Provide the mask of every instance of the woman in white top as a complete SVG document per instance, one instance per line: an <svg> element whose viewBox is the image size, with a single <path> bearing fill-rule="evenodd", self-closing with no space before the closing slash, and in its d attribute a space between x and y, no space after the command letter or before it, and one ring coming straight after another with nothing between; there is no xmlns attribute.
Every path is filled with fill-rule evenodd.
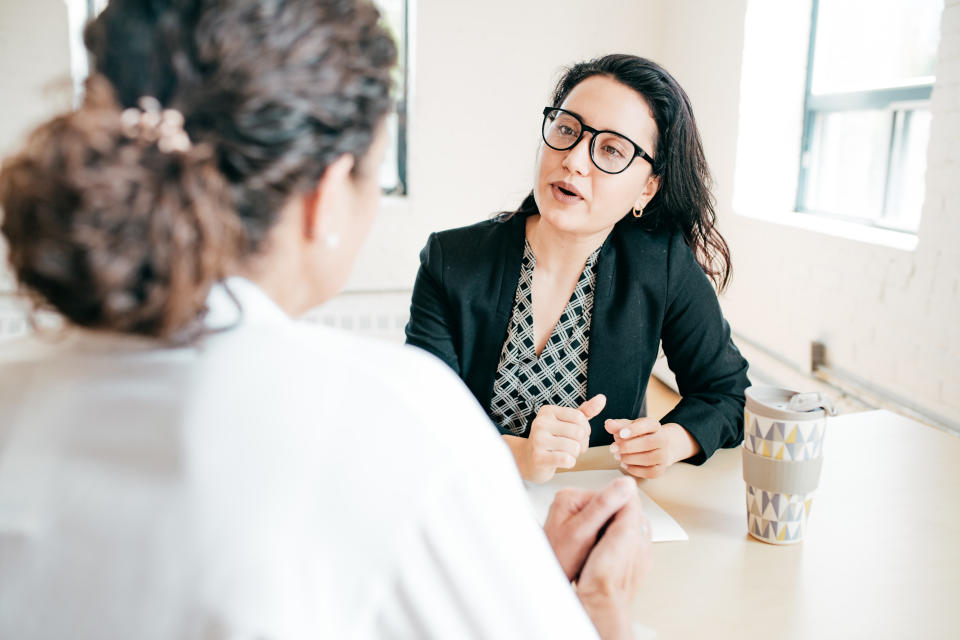
<svg viewBox="0 0 960 640"><path fill-rule="evenodd" d="M33 339L3 348L0 361L0 638L556 638L629 636L629 606L650 544L631 481L618 481L600 493L564 493L554 504L544 530L536 526L511 457L481 409L446 366L415 350L370 343L290 319L338 293L377 208L394 46L368 2L336 0L114 0L84 34L96 64L82 106L41 126L0 172L0 203L10 262L24 290L65 319L69 328L54 339ZM476 466L462 468L460 451L467 448ZM462 432L449 439L451 422Z"/></svg>

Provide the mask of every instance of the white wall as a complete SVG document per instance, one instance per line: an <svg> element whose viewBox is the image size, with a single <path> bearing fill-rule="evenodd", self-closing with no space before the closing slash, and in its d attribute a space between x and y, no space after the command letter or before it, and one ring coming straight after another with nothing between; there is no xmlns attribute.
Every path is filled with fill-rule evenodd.
<svg viewBox="0 0 960 640"><path fill-rule="evenodd" d="M29 129L60 110L69 107L72 96L67 8L63 0L4 0L0 5L0 116L0 155L6 155L21 141Z"/></svg>
<svg viewBox="0 0 960 640"><path fill-rule="evenodd" d="M70 61L67 8L63 0L1 0L0 5L0 158L16 148L32 128L56 113L70 107L73 93L70 71ZM18 307L6 294L14 288L14 281L7 268L4 243L0 240L0 336L19 333L26 328Z"/></svg>
<svg viewBox="0 0 960 640"><path fill-rule="evenodd" d="M743 49L746 0L704 3L693 0L672 1L664 22L664 64L673 71L691 96L702 130L709 160L716 177L721 228L731 246L735 267L734 281L723 301L725 312L737 332L789 358L799 366L808 366L811 340L826 342L830 364L957 425L960 421L960 216L960 4L960 0L946 0L932 108L933 116L926 182L926 198L915 251L906 251L737 215L731 203L736 162L738 110L752 105L739 105L740 70L739 57Z"/></svg>
<svg viewBox="0 0 960 640"><path fill-rule="evenodd" d="M542 112L563 66L593 56L620 51L656 58L661 50L661 24L666 3L655 0L569 0L549 1L487 0L481 3L464 0L412 0L414 12L411 29L414 40L409 159L409 196L404 205L387 202L347 288L354 289L410 289L415 278L419 253L429 232L469 224L489 217L497 211L514 208L531 188ZM474 126L465 126L466 117L485 114Z"/></svg>

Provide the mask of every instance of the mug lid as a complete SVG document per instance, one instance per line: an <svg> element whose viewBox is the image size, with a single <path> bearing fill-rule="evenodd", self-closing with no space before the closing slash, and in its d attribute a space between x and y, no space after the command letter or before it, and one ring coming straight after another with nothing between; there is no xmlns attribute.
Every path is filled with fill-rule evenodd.
<svg viewBox="0 0 960 640"><path fill-rule="evenodd" d="M746 407L750 412L769 417L785 420L808 420L820 418L827 414L836 415L836 411L829 399L823 393L817 392L803 393L777 387L751 386L745 390Z"/></svg>

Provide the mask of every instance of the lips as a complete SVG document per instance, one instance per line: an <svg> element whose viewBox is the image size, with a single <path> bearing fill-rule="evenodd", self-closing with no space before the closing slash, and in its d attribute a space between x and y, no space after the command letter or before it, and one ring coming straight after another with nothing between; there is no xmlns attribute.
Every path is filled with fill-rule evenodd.
<svg viewBox="0 0 960 640"><path fill-rule="evenodd" d="M563 203L567 203L571 204L583 200L583 196L575 186L565 181L558 181L550 184L552 193L555 199Z"/></svg>
<svg viewBox="0 0 960 640"><path fill-rule="evenodd" d="M580 191L573 185L567 182L563 181L553 182L551 186L555 186L566 194L573 195L577 197L582 198Z"/></svg>

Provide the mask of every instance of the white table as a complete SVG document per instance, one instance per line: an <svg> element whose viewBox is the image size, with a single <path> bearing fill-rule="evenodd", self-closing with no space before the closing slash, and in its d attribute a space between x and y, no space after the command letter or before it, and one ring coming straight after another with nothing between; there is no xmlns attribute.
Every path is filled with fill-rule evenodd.
<svg viewBox="0 0 960 640"><path fill-rule="evenodd" d="M656 630L658 638L816 638L960 638L960 437L946 434L887 411L873 411L831 418L828 422L822 476L812 504L806 541L796 545L776 546L754 540L746 534L745 486L742 479L740 449L720 450L701 468L677 463L659 479L639 481L640 487L678 521L689 535L689 541L654 544L652 569L633 607L634 619ZM617 467L605 446L585 452L576 470Z"/></svg>

